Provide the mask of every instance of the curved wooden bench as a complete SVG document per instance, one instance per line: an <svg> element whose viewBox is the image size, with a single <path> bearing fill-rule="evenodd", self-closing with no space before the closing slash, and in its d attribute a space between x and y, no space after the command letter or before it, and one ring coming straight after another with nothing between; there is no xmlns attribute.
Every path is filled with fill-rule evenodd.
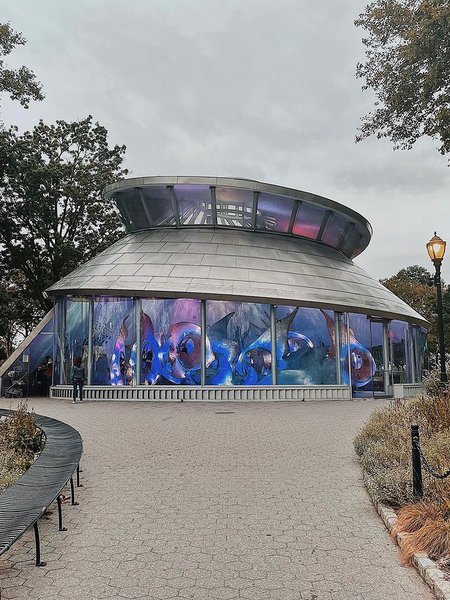
<svg viewBox="0 0 450 600"><path fill-rule="evenodd" d="M79 433L69 425L48 417L36 415L36 424L45 432L46 442L43 450L38 458L20 478L0 495L0 556L6 552L30 527L34 527L36 550L36 566L42 566L46 565L41 560L38 521L50 505L56 500L58 505L58 522L60 531L66 530L63 526L61 501L60 494L70 480L72 497L72 505L76 504L73 477L76 470L77 476L77 486L79 486L79 464L83 449L82 439ZM0 416L6 416L12 411L0 409Z"/></svg>

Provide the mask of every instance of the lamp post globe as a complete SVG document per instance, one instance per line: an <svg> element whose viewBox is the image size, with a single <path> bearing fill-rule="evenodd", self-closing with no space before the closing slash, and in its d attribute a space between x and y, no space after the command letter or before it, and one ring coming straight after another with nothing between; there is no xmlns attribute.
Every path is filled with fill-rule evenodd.
<svg viewBox="0 0 450 600"><path fill-rule="evenodd" d="M443 311L442 302L441 269L442 261L444 257L447 243L434 232L434 235L426 245L428 254L435 267L435 271L434 284L436 288L436 301L438 321L439 358L440 368L440 383L445 386L448 382L446 370L445 342L444 335Z"/></svg>
<svg viewBox="0 0 450 600"><path fill-rule="evenodd" d="M441 263L445 254L446 246L446 242L436 235L435 231L434 235L427 244L427 250L431 260L436 266L436 262Z"/></svg>

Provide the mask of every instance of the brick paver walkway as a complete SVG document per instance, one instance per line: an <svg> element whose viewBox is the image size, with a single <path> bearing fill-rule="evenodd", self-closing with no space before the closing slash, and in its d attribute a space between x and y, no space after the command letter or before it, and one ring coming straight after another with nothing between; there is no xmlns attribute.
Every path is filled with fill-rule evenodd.
<svg viewBox="0 0 450 600"><path fill-rule="evenodd" d="M241 404L88 403L77 405L45 399L32 401L36 412L58 418L76 427L84 437L83 486L78 492L79 507L64 506L66 533L57 532L57 510L41 526L44 568L33 567L34 550L33 537L30 533L0 560L0 572L4 599L21 598L48 600L116 598L251 600L391 600L431 599L431 594L413 570L399 566L397 550L371 505L361 483L360 472L352 448L352 438L360 425L380 402L259 403ZM2 400L0 406L7 407L10 402Z"/></svg>

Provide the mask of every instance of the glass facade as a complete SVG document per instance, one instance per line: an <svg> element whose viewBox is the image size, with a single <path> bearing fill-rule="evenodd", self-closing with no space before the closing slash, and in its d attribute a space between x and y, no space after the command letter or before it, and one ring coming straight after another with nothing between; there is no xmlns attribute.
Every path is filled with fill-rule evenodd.
<svg viewBox="0 0 450 600"><path fill-rule="evenodd" d="M215 189L217 224L222 226L241 227L251 228L252 221L254 194L252 190L242 190L223 187L219 187Z"/></svg>
<svg viewBox="0 0 450 600"><path fill-rule="evenodd" d="M52 382L53 372L53 341L54 321L53 316L30 343L26 348L23 348L19 356L7 370L3 376L1 381L2 395L7 397L16 398L38 395L43 396L49 395L49 389Z"/></svg>
<svg viewBox="0 0 450 600"><path fill-rule="evenodd" d="M212 209L211 192L209 186L203 185L199 186L191 185L175 185L174 188L179 211L181 225L208 225L212 224Z"/></svg>
<svg viewBox="0 0 450 600"><path fill-rule="evenodd" d="M410 361L409 358L408 342L409 338L409 324L398 320L394 320L390 322L389 331L389 336L392 349L392 357L393 379L394 383L405 383L411 379L410 370L408 366Z"/></svg>
<svg viewBox="0 0 450 600"><path fill-rule="evenodd" d="M367 315L361 314L349 313L348 344L348 348L346 349L349 355L349 381L352 386L354 394L359 395L372 394L374 391L374 379L377 369L377 365L374 358L372 350L372 343L371 322ZM375 347L377 354L379 352Z"/></svg>
<svg viewBox="0 0 450 600"><path fill-rule="evenodd" d="M201 329L201 304L199 300L193 299L142 299L141 304L141 368L140 383L144 385L201 385L202 352Z"/></svg>
<svg viewBox="0 0 450 600"><path fill-rule="evenodd" d="M223 183L217 185L212 181L197 183L179 183L163 185L158 183L116 191L113 195L128 231L135 232L157 227L188 227L215 226L239 229L249 229L260 232L273 232L296 236L319 241L343 252L349 257L353 257L365 248L369 233L365 225L347 213L329 209L322 205L320 196L315 203L312 193L301 192L304 198L290 196L288 189L286 194L258 190L254 187L240 187Z"/></svg>
<svg viewBox="0 0 450 600"><path fill-rule="evenodd" d="M134 300L130 298L108 297L94 297L93 306L93 324L91 370L91 384L96 385L135 385L136 345L136 329Z"/></svg>
<svg viewBox="0 0 450 600"><path fill-rule="evenodd" d="M276 312L277 383L281 385L330 385L337 384L336 353L335 345L336 333L334 312L319 309L288 306L277 306Z"/></svg>
<svg viewBox="0 0 450 600"><path fill-rule="evenodd" d="M298 207L293 228L294 235L296 235L307 238L312 240L316 240L322 225L326 212L323 208L306 203L301 203Z"/></svg>
<svg viewBox="0 0 450 600"><path fill-rule="evenodd" d="M2 393L19 386L24 394L46 395L52 379L54 384L70 384L71 367L76 358L80 358L88 375L88 384L96 386L172 386L176 385L209 386L295 386L338 385L351 386L355 397L392 393L392 384L420 382L427 363L426 329L403 321L372 318L364 314L336 312L324 309L216 300L111 297L107 296L81 297L69 296L56 301L54 316L23 351L2 379Z"/></svg>
<svg viewBox="0 0 450 600"><path fill-rule="evenodd" d="M430 368L429 361L429 357L427 345L427 331L423 328L412 324L413 336L413 342L414 356L413 363L415 370L415 381L420 383Z"/></svg>
<svg viewBox="0 0 450 600"><path fill-rule="evenodd" d="M287 233L289 228L294 204L294 199L281 196L275 196L263 193L259 195L256 225L257 229L264 229L283 233Z"/></svg>
<svg viewBox="0 0 450 600"><path fill-rule="evenodd" d="M65 341L64 348L64 382L70 382L71 370L74 359L80 358L87 374L88 370L88 351L89 329L89 302L86 298L70 297L65 298L65 318L64 337Z"/></svg>
<svg viewBox="0 0 450 600"><path fill-rule="evenodd" d="M271 339L270 328L271 324L270 305L247 303L239 303L228 301L206 301L206 385L272 385Z"/></svg>
<svg viewBox="0 0 450 600"><path fill-rule="evenodd" d="M151 187L143 187L139 194L146 218L148 219L149 227L164 226L172 226L176 224L174 209L171 194L169 189L163 186L153 186ZM141 226L144 224L141 221Z"/></svg>
<svg viewBox="0 0 450 600"><path fill-rule="evenodd" d="M344 235L346 227L348 224L348 220L341 215L337 213L332 213L327 221L327 225L324 231L321 239L323 243L336 248L340 248L344 240Z"/></svg>

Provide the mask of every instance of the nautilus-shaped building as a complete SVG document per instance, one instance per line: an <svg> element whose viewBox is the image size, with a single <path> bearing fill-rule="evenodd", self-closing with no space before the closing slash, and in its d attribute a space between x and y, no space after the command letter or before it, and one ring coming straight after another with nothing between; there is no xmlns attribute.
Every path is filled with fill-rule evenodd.
<svg viewBox="0 0 450 600"><path fill-rule="evenodd" d="M89 377L84 391L87 399L210 400L299 400L384 395L411 395L419 388L426 358L426 320L352 262L369 244L373 230L365 218L341 204L310 193L243 179L199 177L149 177L124 180L105 187L104 197L117 205L128 235L48 289L56 307L33 341L44 335L53 364L51 396L71 397L70 370L75 358L80 358Z"/></svg>

